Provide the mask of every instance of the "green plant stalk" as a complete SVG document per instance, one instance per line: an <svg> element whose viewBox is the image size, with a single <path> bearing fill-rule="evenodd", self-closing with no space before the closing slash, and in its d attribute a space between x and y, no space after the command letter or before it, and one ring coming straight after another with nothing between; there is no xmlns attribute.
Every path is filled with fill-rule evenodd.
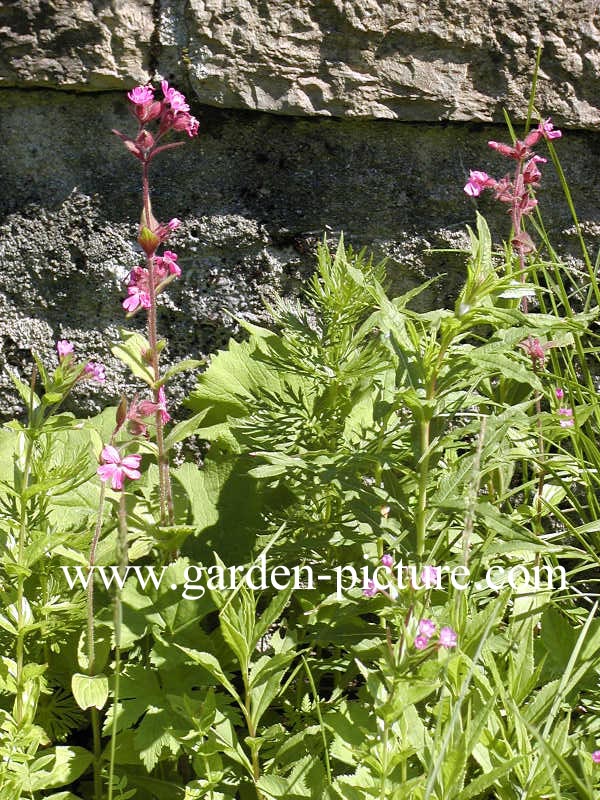
<svg viewBox="0 0 600 800"><path fill-rule="evenodd" d="M249 683L249 678L248 665L245 664L242 674L245 695L243 709L248 731L250 738L255 739L257 731L251 716L251 695ZM257 785L261 774L260 765L256 743L253 741L250 745L253 775L253 779L257 796L257 800L265 800Z"/></svg>
<svg viewBox="0 0 600 800"><path fill-rule="evenodd" d="M309 666L304 656L302 656L302 659L314 699L316 712L320 727L323 742L325 765L328 783L331 787L332 783L332 777L328 745L325 727L321 711L320 701L314 680Z"/></svg>
<svg viewBox="0 0 600 800"><path fill-rule="evenodd" d="M15 718L18 725L24 721L23 680L25 639L23 611L24 595L24 583L25 579L22 570L19 569L17 580L17 629L16 652L16 671L15 682L16 686L15 709ZM23 566L25 554L25 542L27 534L27 503L26 492L29 484L34 438L28 431L20 498L20 508L17 563L19 568Z"/></svg>
<svg viewBox="0 0 600 800"><path fill-rule="evenodd" d="M114 629L115 645L114 689L113 710L113 715L111 736L109 770L108 800L113 800L114 769L116 750L117 724L117 710L119 699L121 663L121 636L122 614L122 590L118 587L115 598L115 625ZM120 576L124 577L128 559L127 522L125 496L125 492L122 490L119 505L119 534L118 541Z"/></svg>
<svg viewBox="0 0 600 800"><path fill-rule="evenodd" d="M418 497L416 521L416 550L419 561L424 556L426 533L426 517L427 495L427 487L429 468L429 450L430 422L422 420L420 423L420 454L419 465Z"/></svg>
<svg viewBox="0 0 600 800"><path fill-rule="evenodd" d="M535 399L536 425L538 432L538 453L540 462L538 483L536 492L535 507L536 513L534 518L535 522L534 528L537 534L541 535L543 531L541 520L542 512L542 496L545 478L545 451L542 422L541 393L537 392ZM536 558L539 560L539 553Z"/></svg>
<svg viewBox="0 0 600 800"><path fill-rule="evenodd" d="M101 535L106 486L105 482L101 482L98 515L90 549L89 568L92 573L87 588L87 635L88 657L88 675L93 676L95 672L95 636L94 613L94 593L93 570L98 542ZM102 800L101 755L100 719L98 709L92 707L91 712L91 718L93 737L94 800Z"/></svg>
<svg viewBox="0 0 600 800"><path fill-rule="evenodd" d="M16 645L16 673L15 719L19 725L23 720L23 699L22 694L23 688L22 683L24 663L24 643L23 622L24 578L20 569L17 579L17 625L18 631ZM18 551L18 566L22 565L24 557L27 528L27 501L25 495L29 482L34 439L32 435L28 432L20 496L20 509ZM33 419L33 408L35 388L37 376L37 368L34 364L31 377L28 410L28 421L31 426Z"/></svg>
<svg viewBox="0 0 600 800"><path fill-rule="evenodd" d="M386 800L387 794L387 778L389 767L389 751L388 747L389 731L389 725L384 721L383 739L381 745L382 751L382 761L381 784L379 800Z"/></svg>

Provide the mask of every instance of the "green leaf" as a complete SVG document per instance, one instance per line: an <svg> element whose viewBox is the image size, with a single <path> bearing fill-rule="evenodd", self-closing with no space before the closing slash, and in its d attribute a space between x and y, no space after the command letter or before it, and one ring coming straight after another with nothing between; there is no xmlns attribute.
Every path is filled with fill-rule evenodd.
<svg viewBox="0 0 600 800"><path fill-rule="evenodd" d="M127 365L134 375L144 381L150 386L154 386L154 375L150 365L144 356L151 349L148 340L143 336L136 332L132 332L121 329L120 333L123 343L114 346L110 349L114 355Z"/></svg>
<svg viewBox="0 0 600 800"><path fill-rule="evenodd" d="M72 676L71 685L72 692L75 699L80 708L84 710L94 707L100 710L104 707L108 698L109 689L108 678L104 675L97 675L91 676L77 673Z"/></svg>
<svg viewBox="0 0 600 800"><path fill-rule="evenodd" d="M46 754L32 763L29 768L31 777L26 788L29 792L41 791L60 787L74 782L86 771L93 761L93 757L90 752L80 747L58 746L50 753Z"/></svg>
<svg viewBox="0 0 600 800"><path fill-rule="evenodd" d="M456 800L470 800L484 796L487 791L492 787L495 782L499 780L512 771L512 769L527 756L521 755L515 757L496 767L490 771L469 782L468 786L464 788L456 798Z"/></svg>
<svg viewBox="0 0 600 800"><path fill-rule="evenodd" d="M191 661L198 664L208 671L231 695L237 701L241 703L241 699L235 688L222 669L217 659L209 653L201 652L175 644L178 648L188 656Z"/></svg>
<svg viewBox="0 0 600 800"><path fill-rule="evenodd" d="M203 365L204 361L193 359L185 359L170 367L157 384L158 387L166 383L174 376L184 371L193 370Z"/></svg>
<svg viewBox="0 0 600 800"><path fill-rule="evenodd" d="M164 446L166 451L170 450L175 444L195 434L198 429L200 422L202 422L209 410L205 409L190 418L177 423L169 432L164 441Z"/></svg>
<svg viewBox="0 0 600 800"><path fill-rule="evenodd" d="M19 394L27 407L28 408L33 395L33 408L34 410L40 405L40 397L34 392L32 396L31 387L19 379L17 376L10 372L10 376Z"/></svg>
<svg viewBox="0 0 600 800"><path fill-rule="evenodd" d="M172 756L176 756L180 747L179 743L170 730L172 724L173 716L169 709L150 707L144 716L135 733L134 742L139 751L141 759L148 772L152 771L162 757L163 752L166 748Z"/></svg>
<svg viewBox="0 0 600 800"><path fill-rule="evenodd" d="M289 796L289 782L280 776L264 775L259 778L257 783L257 787L268 795L273 798L285 798Z"/></svg>

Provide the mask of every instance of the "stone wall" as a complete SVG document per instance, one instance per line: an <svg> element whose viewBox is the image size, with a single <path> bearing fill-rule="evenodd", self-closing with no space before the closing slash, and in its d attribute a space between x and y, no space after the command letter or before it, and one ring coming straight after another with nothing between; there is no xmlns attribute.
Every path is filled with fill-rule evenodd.
<svg viewBox="0 0 600 800"><path fill-rule="evenodd" d="M233 315L262 319L262 296L275 290L296 294L314 265L313 244L326 233L389 258L389 275L398 287L411 287L430 275L442 275L426 302L450 303L461 280L461 255L434 251L464 246L466 224L473 224L476 206L488 216L498 235L506 232L508 221L489 199L472 202L461 190L470 167L501 174L505 167L485 142L504 137L503 107L517 120L524 118L537 44L545 45L538 87L538 109L566 130L557 145L587 234L592 243L600 230L596 183L600 165L599 4L575 0L565 2L397 2L393 0L93 0L9 0L0 7L0 162L3 185L0 206L0 415L20 412L7 370L26 370L32 348L51 359L56 338L70 337L84 355L106 361L110 378L101 395L78 395L79 410L90 411L119 395L127 377L108 352L120 325L141 326L140 316L125 323L120 306L127 272L139 261L134 245L140 210L139 166L109 131L133 129L123 91L152 78L166 77L187 93L202 129L199 138L157 160L153 178L153 202L159 217L177 216L185 222L172 241L185 273L164 295L160 324L169 334L169 357L198 356L223 345L236 327ZM547 221L575 271L573 227L552 170L546 169L540 200Z"/></svg>

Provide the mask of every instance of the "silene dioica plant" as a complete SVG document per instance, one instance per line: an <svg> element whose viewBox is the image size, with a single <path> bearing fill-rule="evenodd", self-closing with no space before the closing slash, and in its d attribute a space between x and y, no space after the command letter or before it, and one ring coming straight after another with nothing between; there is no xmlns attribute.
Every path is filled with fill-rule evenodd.
<svg viewBox="0 0 600 800"><path fill-rule="evenodd" d="M486 189L508 210L507 240L497 248L479 212L464 257L466 281L453 307L417 312L410 304L431 283L391 298L384 266L340 243L319 245L315 272L301 301L273 300L268 328L237 320L247 336L214 356L206 370L191 360L164 369L156 306L182 268L168 243L180 222L157 222L151 207L150 180L156 157L196 136L199 126L182 94L162 81L160 99L152 86L135 87L128 96L137 132L115 132L142 168L140 263L130 273L123 313L144 319L145 333L124 328L112 351L132 370L131 394L92 419L78 419L60 408L80 381L104 381L104 367L79 356L75 344L61 338L52 368L36 357L31 376L11 375L27 413L0 429L0 799L5 800L327 799L332 800L535 800L600 796L600 626L592 590L599 559L598 281L554 147L561 134L547 118L532 126L530 110L523 138L489 145L509 168L504 178L472 170L464 192L476 199ZM583 273L567 271L544 228L537 195L548 158L558 170L582 249ZM168 405L168 383L181 369L198 371L185 416ZM192 434L207 443L203 462L169 463L172 449Z"/></svg>

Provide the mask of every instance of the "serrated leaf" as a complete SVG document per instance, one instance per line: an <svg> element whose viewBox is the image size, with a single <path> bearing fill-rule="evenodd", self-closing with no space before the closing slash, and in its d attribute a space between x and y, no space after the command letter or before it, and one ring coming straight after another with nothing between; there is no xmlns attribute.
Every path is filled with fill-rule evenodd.
<svg viewBox="0 0 600 800"><path fill-rule="evenodd" d="M273 798L286 798L289 794L289 782L280 776L264 775L259 778L257 783L257 787L268 795Z"/></svg>
<svg viewBox="0 0 600 800"><path fill-rule="evenodd" d="M144 716L135 733L134 742L139 751L141 759L148 772L151 772L159 761L165 749L173 756L178 755L180 744L170 731L172 723L172 715L167 709L150 707Z"/></svg>

